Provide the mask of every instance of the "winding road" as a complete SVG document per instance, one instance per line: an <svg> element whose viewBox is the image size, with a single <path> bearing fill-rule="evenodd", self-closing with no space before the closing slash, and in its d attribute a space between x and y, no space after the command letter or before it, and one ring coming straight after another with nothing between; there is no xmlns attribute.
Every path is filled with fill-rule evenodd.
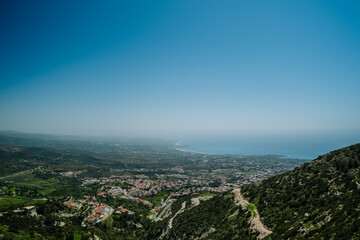
<svg viewBox="0 0 360 240"><path fill-rule="evenodd" d="M256 231L260 233L258 237L258 239L262 239L271 234L273 232L267 228L262 222L259 214L257 210L258 209L254 209L254 212L252 212L252 215L250 220L251 224L251 228ZM237 205L241 205L244 210L247 210L247 207L250 203L242 196L240 188L237 188L232 191L234 194L234 200Z"/></svg>

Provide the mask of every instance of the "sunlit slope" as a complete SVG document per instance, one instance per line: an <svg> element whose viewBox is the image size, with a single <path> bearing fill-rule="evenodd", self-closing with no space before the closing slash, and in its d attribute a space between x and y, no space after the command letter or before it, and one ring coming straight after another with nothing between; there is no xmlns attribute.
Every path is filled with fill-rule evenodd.
<svg viewBox="0 0 360 240"><path fill-rule="evenodd" d="M291 171L271 178L266 180L261 183L256 183L242 187L243 195L251 202L255 204L265 225L272 229L273 233L267 238L275 239L360 239L360 149L360 144L356 144L351 146L328 153Z"/></svg>

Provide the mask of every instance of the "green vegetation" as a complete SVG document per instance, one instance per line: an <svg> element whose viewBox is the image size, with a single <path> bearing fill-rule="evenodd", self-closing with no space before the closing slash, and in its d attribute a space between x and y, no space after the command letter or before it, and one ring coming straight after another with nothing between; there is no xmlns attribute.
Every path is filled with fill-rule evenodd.
<svg viewBox="0 0 360 240"><path fill-rule="evenodd" d="M164 202L169 195L169 193L167 192L162 192L155 195L151 196L145 196L141 198L145 200L146 200L154 204L154 206L159 206L161 205L161 201L163 198Z"/></svg>
<svg viewBox="0 0 360 240"><path fill-rule="evenodd" d="M252 216L256 217L257 215L255 210L256 208L253 204L249 204L245 207L248 207L246 208L252 212Z"/></svg>
<svg viewBox="0 0 360 240"><path fill-rule="evenodd" d="M23 197L17 197L1 196L0 199L0 210L2 209L6 209L10 207L12 209L18 208L29 205L33 205L43 201L46 201L46 199L35 199Z"/></svg>
<svg viewBox="0 0 360 240"><path fill-rule="evenodd" d="M203 202L195 207L191 207L191 197L189 196L179 199L171 210L176 211L183 202L186 201L186 210L175 218L173 222L173 227L166 239L194 239L206 235L208 239L256 239L257 234L250 229L249 219L251 215L250 211L245 211L239 206L234 205L234 196L228 192L227 194L217 195L210 199Z"/></svg>
<svg viewBox="0 0 360 240"><path fill-rule="evenodd" d="M360 184L358 180L360 175L360 143L346 148L331 152L319 157L315 160L300 167L290 172L279 175L266 180L260 184L252 184L242 187L242 193L252 202L256 202L258 211L266 226L270 227L274 232L267 238L272 239L348 239L356 237L360 232Z"/></svg>

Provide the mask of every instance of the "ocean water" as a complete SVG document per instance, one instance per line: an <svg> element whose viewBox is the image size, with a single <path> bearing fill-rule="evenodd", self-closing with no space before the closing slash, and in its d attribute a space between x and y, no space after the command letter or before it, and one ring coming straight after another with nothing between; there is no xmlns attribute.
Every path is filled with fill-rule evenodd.
<svg viewBox="0 0 360 240"><path fill-rule="evenodd" d="M251 135L243 136L239 135L235 136L220 136L198 136L184 137L177 143L183 147L182 150L186 151L210 154L231 154L256 155L275 154L290 158L313 160L318 156L334 150L360 142L360 134L323 134L313 135L310 134L306 135Z"/></svg>

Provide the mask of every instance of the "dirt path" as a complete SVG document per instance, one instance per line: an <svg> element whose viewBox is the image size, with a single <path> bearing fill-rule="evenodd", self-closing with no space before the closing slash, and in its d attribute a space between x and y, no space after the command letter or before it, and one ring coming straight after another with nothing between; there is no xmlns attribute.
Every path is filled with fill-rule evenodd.
<svg viewBox="0 0 360 240"><path fill-rule="evenodd" d="M158 215L153 217L154 222L155 221L159 221L168 216L168 214L169 214L172 203L169 203L169 204L165 206L165 207Z"/></svg>
<svg viewBox="0 0 360 240"><path fill-rule="evenodd" d="M201 201L206 201L212 198L214 196L199 196L201 197L191 198L191 204L190 209L199 205Z"/></svg>
<svg viewBox="0 0 360 240"><path fill-rule="evenodd" d="M260 234L258 237L258 239L262 239L272 233L272 231L267 228L262 222L260 218L260 216L256 208L253 212L252 210L251 223L251 228L256 231L260 233ZM234 200L237 205L241 205L243 209L247 210L247 206L250 204L242 195L240 189L235 189L232 191L234 194Z"/></svg>
<svg viewBox="0 0 360 240"><path fill-rule="evenodd" d="M158 239L159 240L163 239L169 232L169 231L172 227L172 224L175 217L185 211L186 203L186 202L185 200L182 204L181 209L176 212L173 217L169 220L167 230L166 228L166 232L165 230Z"/></svg>
<svg viewBox="0 0 360 240"><path fill-rule="evenodd" d="M197 198L191 198L191 202L192 204L190 208L197 206L200 204L200 200L198 196Z"/></svg>
<svg viewBox="0 0 360 240"><path fill-rule="evenodd" d="M208 230L208 231L204 233L198 238L195 239L204 239L205 238L212 233L216 231L216 229L212 227Z"/></svg>
<svg viewBox="0 0 360 240"><path fill-rule="evenodd" d="M168 225L168 229L172 229L172 224L175 217L183 212L184 212L186 206L186 202L185 200L182 204L182 205L181 209L177 212L176 213L169 221Z"/></svg>

